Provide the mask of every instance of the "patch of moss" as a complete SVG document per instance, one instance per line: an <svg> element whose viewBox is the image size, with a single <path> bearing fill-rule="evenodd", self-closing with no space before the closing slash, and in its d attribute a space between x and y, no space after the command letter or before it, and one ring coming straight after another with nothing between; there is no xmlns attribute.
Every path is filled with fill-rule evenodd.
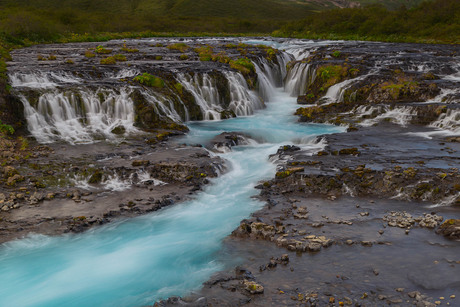
<svg viewBox="0 0 460 307"><path fill-rule="evenodd" d="M191 48L190 47L184 43L177 43L169 45L166 47L171 50L177 50L183 53L184 52Z"/></svg>
<svg viewBox="0 0 460 307"><path fill-rule="evenodd" d="M235 60L231 60L230 63L229 62L231 68L235 69L240 71L241 73L246 74L254 73L255 71L255 67L253 63L247 58L242 58Z"/></svg>
<svg viewBox="0 0 460 307"><path fill-rule="evenodd" d="M84 56L88 58L93 58L97 55L89 50L86 50Z"/></svg>
<svg viewBox="0 0 460 307"><path fill-rule="evenodd" d="M100 64L105 65L111 65L116 64L116 60L115 57L111 56L109 57L107 57L100 60Z"/></svg>
<svg viewBox="0 0 460 307"><path fill-rule="evenodd" d="M165 85L164 80L160 78L152 75L148 73L143 73L143 74L134 78L133 80L142 84L146 86L158 88L163 88Z"/></svg>
<svg viewBox="0 0 460 307"><path fill-rule="evenodd" d="M96 47L95 52L98 54L108 54L112 52L112 49L108 49L104 47L101 45L100 45Z"/></svg>

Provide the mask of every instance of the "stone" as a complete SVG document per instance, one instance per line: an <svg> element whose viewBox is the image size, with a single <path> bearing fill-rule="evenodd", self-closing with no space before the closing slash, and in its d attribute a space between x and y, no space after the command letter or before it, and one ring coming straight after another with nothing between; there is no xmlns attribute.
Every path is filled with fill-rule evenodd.
<svg viewBox="0 0 460 307"><path fill-rule="evenodd" d="M310 252L317 252L321 250L322 244L316 243L310 243L306 246L306 250Z"/></svg>
<svg viewBox="0 0 460 307"><path fill-rule="evenodd" d="M243 283L245 290L246 290L252 294L262 294L264 291L264 287L261 285L253 281L244 280Z"/></svg>
<svg viewBox="0 0 460 307"><path fill-rule="evenodd" d="M287 254L283 254L281 257L281 261L283 261L288 262L289 260L289 255Z"/></svg>
<svg viewBox="0 0 460 307"><path fill-rule="evenodd" d="M408 295L410 298L416 298L417 295L420 295L420 292L416 291L411 291L413 292L409 292Z"/></svg>
<svg viewBox="0 0 460 307"><path fill-rule="evenodd" d="M9 206L8 205L4 205L1 209L1 210L6 212L10 210Z"/></svg>
<svg viewBox="0 0 460 307"><path fill-rule="evenodd" d="M150 161L146 160L135 160L132 162L132 166L135 167L144 166L148 166L150 163Z"/></svg>
<svg viewBox="0 0 460 307"><path fill-rule="evenodd" d="M20 174L16 174L12 176L7 179L7 185L12 186L16 184L18 182L24 181L25 180L24 176L18 175Z"/></svg>

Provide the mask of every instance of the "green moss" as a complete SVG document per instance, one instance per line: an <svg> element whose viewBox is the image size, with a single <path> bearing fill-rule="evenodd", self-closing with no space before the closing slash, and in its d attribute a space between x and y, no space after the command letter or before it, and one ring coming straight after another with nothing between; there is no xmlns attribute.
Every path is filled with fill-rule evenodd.
<svg viewBox="0 0 460 307"><path fill-rule="evenodd" d="M189 59L189 56L187 54L183 54L178 58L181 60L185 60Z"/></svg>
<svg viewBox="0 0 460 307"><path fill-rule="evenodd" d="M126 56L125 56L121 54L117 54L112 57L118 62L119 61L127 61L127 60Z"/></svg>
<svg viewBox="0 0 460 307"><path fill-rule="evenodd" d="M89 50L86 50L84 56L85 54L85 57L89 58L93 58L97 55Z"/></svg>
<svg viewBox="0 0 460 307"><path fill-rule="evenodd" d="M116 64L116 60L115 57L111 56L109 57L107 57L100 60L100 64L105 65L111 65Z"/></svg>
<svg viewBox="0 0 460 307"><path fill-rule="evenodd" d="M139 49L133 48L128 48L125 43L122 48L120 50L124 52L131 53L135 53L139 52Z"/></svg>
<svg viewBox="0 0 460 307"><path fill-rule="evenodd" d="M95 52L98 54L108 54L112 52L112 49L108 49L104 47L101 45L100 45L96 47Z"/></svg>
<svg viewBox="0 0 460 307"><path fill-rule="evenodd" d="M174 87L179 94L182 94L183 92L183 86L182 84L177 82L177 83L174 84Z"/></svg>
<svg viewBox="0 0 460 307"><path fill-rule="evenodd" d="M143 74L134 78L133 80L142 84L146 86L158 88L163 88L165 85L164 80L160 78L152 75L148 73L143 73Z"/></svg>
<svg viewBox="0 0 460 307"><path fill-rule="evenodd" d="M235 69L240 71L241 73L246 74L254 73L255 71L255 67L253 63L247 58L242 58L235 60L231 60L230 63L229 62L231 68Z"/></svg>
<svg viewBox="0 0 460 307"><path fill-rule="evenodd" d="M0 119L0 134L6 135L9 134L13 135L15 131L14 129L11 125L5 124L4 125Z"/></svg>
<svg viewBox="0 0 460 307"><path fill-rule="evenodd" d="M177 43L169 45L166 47L171 50L177 50L183 53L184 52L191 48L190 47L184 43Z"/></svg>
<svg viewBox="0 0 460 307"><path fill-rule="evenodd" d="M157 55L156 57L155 55L155 60L159 61L163 59L163 56L159 55Z"/></svg>
<svg viewBox="0 0 460 307"><path fill-rule="evenodd" d="M339 58L341 56L341 52L337 50L335 50L331 55L332 57Z"/></svg>

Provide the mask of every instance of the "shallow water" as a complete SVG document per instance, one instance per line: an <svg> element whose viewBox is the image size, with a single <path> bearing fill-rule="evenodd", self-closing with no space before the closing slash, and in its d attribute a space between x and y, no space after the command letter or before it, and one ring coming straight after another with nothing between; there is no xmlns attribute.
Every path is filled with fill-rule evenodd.
<svg viewBox="0 0 460 307"><path fill-rule="evenodd" d="M223 239L248 215L262 206L261 202L251 198L256 192L253 188L261 179L273 177L276 166L268 161L268 156L276 152L279 146L292 143L298 143L305 147L319 148L323 146L312 141L315 135L342 131L342 128L331 126L298 124L295 117L291 115L296 106L295 99L278 89L272 103L267 103L267 109L258 112L253 116L215 122L192 123L189 135L181 141L191 143L204 143L224 131L242 131L260 142L252 145L237 147L231 152L222 155L229 163L231 170L217 179L203 192L199 193L194 200L155 213L105 226L82 234L57 237L33 236L29 238L4 244L0 249L0 306L136 306L150 304L159 299L174 295L183 295L197 288L215 272L225 268L217 257Z"/></svg>

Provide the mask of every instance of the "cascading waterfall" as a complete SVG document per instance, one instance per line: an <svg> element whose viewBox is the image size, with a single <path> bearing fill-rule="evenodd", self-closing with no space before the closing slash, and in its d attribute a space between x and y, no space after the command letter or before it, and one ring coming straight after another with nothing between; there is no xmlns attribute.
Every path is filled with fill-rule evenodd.
<svg viewBox="0 0 460 307"><path fill-rule="evenodd" d="M137 131L133 125L134 121L134 111L133 102L129 95L131 90L122 88L118 93L112 89L99 89L95 91L88 89L76 91L64 91L54 90L43 93L38 99L34 108L24 95L19 95L24 105L25 117L28 123L29 132L41 143L49 143L59 138L71 143L79 143L92 141L94 136L98 135L105 138L113 138L113 129L117 127L121 127L128 132Z"/></svg>
<svg viewBox="0 0 460 307"><path fill-rule="evenodd" d="M192 201L131 220L109 225L77 235L57 237L36 236L0 246L0 305L45 307L62 306L132 306L151 305L155 300L173 295L183 295L197 288L215 272L225 268L217 256L222 241L238 224L244 218L264 204L250 197L255 193L253 188L260 180L273 176L276 166L263 158L275 152L282 145L299 142L312 154L324 147L324 143L310 142L316 135L340 131L344 128L324 125L300 125L292 114L297 107L295 98L290 97L280 89L274 89L267 70L272 68L261 65L257 70L266 92L275 95L269 97L266 110L249 117L242 117L216 122L209 121L192 123L186 139L193 143L209 140L223 131L243 131L258 139L264 139L266 143L238 146L232 151L222 155L231 166L231 171L218 178ZM216 119L222 100L210 77L205 75L193 77L179 73L177 80L199 100L209 119ZM249 115L256 109L263 107L262 101L250 91L241 75L234 72L225 73L230 89L230 105L236 114ZM71 109L71 99L62 97L60 103ZM129 91L123 94L129 102ZM98 109L104 109L102 101ZM276 78L276 72L270 72Z"/></svg>
<svg viewBox="0 0 460 307"><path fill-rule="evenodd" d="M292 97L296 97L306 94L307 86L313 82L315 78L316 74L316 70L308 63L296 62L292 68L288 71L285 80L285 91L289 93Z"/></svg>
<svg viewBox="0 0 460 307"><path fill-rule="evenodd" d="M184 118L181 117L177 111L171 98L165 96L152 90L149 90L144 88L140 92L143 97L154 107L155 113L162 117L166 117L175 122L189 121L189 114L188 110L185 105L179 97L175 95L178 101L182 104L184 112Z"/></svg>
<svg viewBox="0 0 460 307"><path fill-rule="evenodd" d="M437 120L430 125L432 127L436 128L450 131L453 134L459 135L460 133L460 110L458 109L449 109L445 111L447 112L441 114Z"/></svg>
<svg viewBox="0 0 460 307"><path fill-rule="evenodd" d="M196 102L202 111L204 120L221 120L221 112L224 111L216 84L214 79L207 74L194 74L194 75L179 73L176 78L193 96Z"/></svg>
<svg viewBox="0 0 460 307"><path fill-rule="evenodd" d="M241 74L233 72L224 72L229 84L231 101L228 107L238 116L245 116L252 115L254 111L258 109L262 109L264 105L263 101L259 98L255 92L250 91L244 78Z"/></svg>

